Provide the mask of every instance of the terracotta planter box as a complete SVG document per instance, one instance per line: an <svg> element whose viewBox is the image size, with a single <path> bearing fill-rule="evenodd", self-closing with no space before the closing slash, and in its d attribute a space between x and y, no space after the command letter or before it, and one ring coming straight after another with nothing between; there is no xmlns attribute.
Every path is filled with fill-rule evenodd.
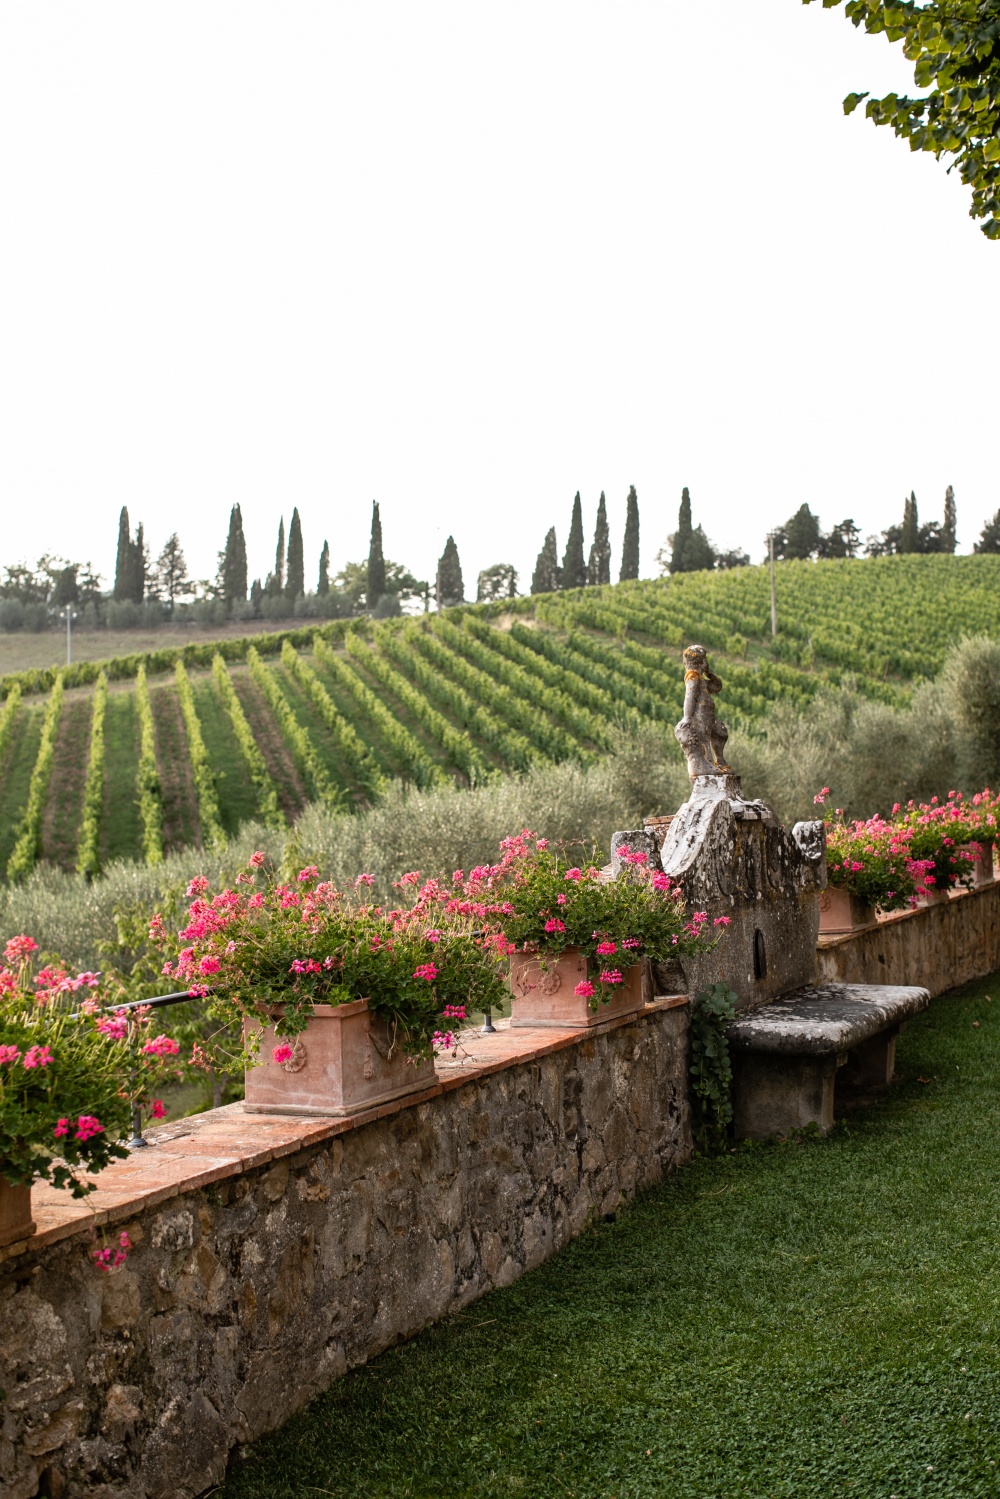
<svg viewBox="0 0 1000 1499"><path fill-rule="evenodd" d="M13 1186L0 1175L0 1248L22 1239L26 1239L35 1233L36 1227L31 1215L31 1186Z"/></svg>
<svg viewBox="0 0 1000 1499"><path fill-rule="evenodd" d="M919 894L921 904L930 905L938 905L948 902L950 898L949 890L946 888L942 889L934 887L929 888L925 887Z"/></svg>
<svg viewBox="0 0 1000 1499"><path fill-rule="evenodd" d="M820 935L835 935L848 933L876 923L876 910L842 887L829 886L819 893L820 925Z"/></svg>
<svg viewBox="0 0 1000 1499"><path fill-rule="evenodd" d="M980 859L973 865L974 877L974 888L980 888L995 883L994 866L994 840L988 840L984 838L976 840L979 844L981 851Z"/></svg>
<svg viewBox="0 0 1000 1499"><path fill-rule="evenodd" d="M276 1037L272 1028L265 1029L260 1048L261 1063L246 1071L244 1108L247 1112L330 1117L343 1117L433 1086L436 1078L433 1062L410 1059L397 1045L391 1057L388 1024L370 1011L366 999L339 1006L317 1005L306 1029L292 1039ZM293 1047L293 1057L282 1065L271 1061L273 1048L286 1042Z"/></svg>
<svg viewBox="0 0 1000 1499"><path fill-rule="evenodd" d="M551 1027L584 1029L642 1009L644 1004L642 964L638 962L622 970L624 980L609 1003L601 1003L595 1012L588 1000L575 994L575 986L589 977L587 959L575 948L568 948L557 958L553 956L545 960L544 967L537 956L522 954L511 957L509 981L512 997L511 1027Z"/></svg>

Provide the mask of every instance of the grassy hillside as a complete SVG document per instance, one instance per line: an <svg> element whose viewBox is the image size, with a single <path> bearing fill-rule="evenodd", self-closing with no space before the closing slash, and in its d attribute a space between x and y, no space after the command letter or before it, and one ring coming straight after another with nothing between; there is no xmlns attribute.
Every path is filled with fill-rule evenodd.
<svg viewBox="0 0 1000 1499"><path fill-rule="evenodd" d="M373 804L395 778L424 787L473 784L498 774L571 759L587 763L608 752L621 726L676 722L683 698L679 650L693 639L706 643L725 682L722 709L731 725L763 729L775 701L806 706L820 688L854 673L862 692L887 702L902 702L913 683L938 671L948 647L970 633L1000 636L1000 557L909 557L778 566L779 636L771 639L768 571L761 567L515 600L508 607L462 607L440 615L374 624L360 620L125 658L106 664L107 705L99 732L91 732L98 668L88 663L63 678L63 697L48 712L44 690L59 692L50 676L24 676L20 701L12 678L5 679L10 711L0 709L0 877L19 848L14 874L41 858L72 870L90 849L90 868L123 853L152 858L193 842L219 843L252 816L273 824L291 821L308 801L349 808Z"/></svg>

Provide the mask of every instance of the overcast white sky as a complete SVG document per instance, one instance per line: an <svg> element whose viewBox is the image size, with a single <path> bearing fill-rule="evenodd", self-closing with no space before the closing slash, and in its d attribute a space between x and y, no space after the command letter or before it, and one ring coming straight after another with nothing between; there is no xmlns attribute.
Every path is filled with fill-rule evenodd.
<svg viewBox="0 0 1000 1499"><path fill-rule="evenodd" d="M640 495L643 571L651 574L685 483L710 537L760 556L762 533L807 500L827 526L850 514L867 534L899 518L904 494L915 488L923 521L940 515L945 485L955 484L962 551L1000 504L996 467L996 344L1000 252L967 216L968 192L944 167L840 108L845 92L913 86L899 48L855 32L841 13L789 0L564 0L255 3L251 0L17 4L0 5L0 566L53 549L112 573L119 506L144 523L155 553L176 528L196 576L213 572L233 501L242 503L252 576L270 566L279 515L300 506L310 585L324 536L335 565L366 555L371 499L380 500L387 555L427 577L452 531L471 593L481 566L513 560L526 588L545 530L554 523L563 549L574 491L581 490L588 534L602 488L609 499L616 578L628 484Z"/></svg>

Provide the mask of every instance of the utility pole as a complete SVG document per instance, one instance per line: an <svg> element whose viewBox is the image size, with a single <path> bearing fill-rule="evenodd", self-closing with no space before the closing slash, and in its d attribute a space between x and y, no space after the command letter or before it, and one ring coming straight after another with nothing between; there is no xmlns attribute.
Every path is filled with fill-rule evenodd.
<svg viewBox="0 0 1000 1499"><path fill-rule="evenodd" d="M72 663L71 628L72 620L77 617L71 605L67 604L64 610L66 621L66 663L68 668Z"/></svg>
<svg viewBox="0 0 1000 1499"><path fill-rule="evenodd" d="M770 581L771 619L772 637L776 637L778 632L777 625L776 591L775 580L774 532L768 533Z"/></svg>

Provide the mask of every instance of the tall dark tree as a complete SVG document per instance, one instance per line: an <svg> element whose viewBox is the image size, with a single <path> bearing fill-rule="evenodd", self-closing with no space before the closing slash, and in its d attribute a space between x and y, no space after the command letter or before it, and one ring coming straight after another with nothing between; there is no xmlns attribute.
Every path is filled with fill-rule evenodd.
<svg viewBox="0 0 1000 1499"><path fill-rule="evenodd" d="M587 582L587 572L584 553L584 541L581 498L578 490L574 498L570 530L562 565L561 578L561 587L565 589L584 587Z"/></svg>
<svg viewBox="0 0 1000 1499"><path fill-rule="evenodd" d="M266 591L274 595L279 595L284 591L285 569L285 533L283 517L280 518L276 549L274 570L269 576Z"/></svg>
<svg viewBox="0 0 1000 1499"><path fill-rule="evenodd" d="M112 597L118 601L123 601L131 597L132 589L132 543L129 518L127 507L123 506L120 512L115 574Z"/></svg>
<svg viewBox="0 0 1000 1499"><path fill-rule="evenodd" d="M294 507L289 529L287 556L287 574L285 592L288 599L293 602L299 595L304 593L304 554L301 524L297 507Z"/></svg>
<svg viewBox="0 0 1000 1499"><path fill-rule="evenodd" d="M560 590L561 580L555 527L547 532L542 549L538 555L532 577L531 594L547 593Z"/></svg>
<svg viewBox="0 0 1000 1499"><path fill-rule="evenodd" d="M177 533L173 533L167 540L157 560L155 573L158 592L167 601L172 614L177 599L191 593L192 586L187 574L187 566Z"/></svg>
<svg viewBox="0 0 1000 1499"><path fill-rule="evenodd" d="M672 544L669 571L673 574L689 570L686 555L693 530L691 500L688 488L684 486L679 509L677 529L672 538Z"/></svg>
<svg viewBox="0 0 1000 1499"><path fill-rule="evenodd" d="M784 546L781 554L788 559L806 559L814 556L819 549L821 534L818 518L812 513L808 505L804 502L784 526Z"/></svg>
<svg viewBox="0 0 1000 1499"><path fill-rule="evenodd" d="M146 594L146 582L150 571L149 560L149 550L144 537L144 527L141 521L137 527L131 555L131 599L137 604L142 604Z"/></svg>
<svg viewBox="0 0 1000 1499"><path fill-rule="evenodd" d="M240 505L232 506L225 550L220 554L219 587L222 597L230 611L235 603L246 602L248 578L246 546L243 532Z"/></svg>
<svg viewBox="0 0 1000 1499"><path fill-rule="evenodd" d="M328 542L324 540L319 562L319 568L317 588L317 595L328 595L330 586L329 573L330 552Z"/></svg>
<svg viewBox="0 0 1000 1499"><path fill-rule="evenodd" d="M437 567L435 595L437 608L440 609L464 602L464 585L458 551L453 537L449 535Z"/></svg>
<svg viewBox="0 0 1000 1499"><path fill-rule="evenodd" d="M985 522L979 541L974 544L974 552L981 554L995 554L1000 553L1000 510L998 510L991 519Z"/></svg>
<svg viewBox="0 0 1000 1499"><path fill-rule="evenodd" d="M383 551L381 522L378 503L373 501L370 546L367 567L366 603L369 612L374 611L379 599L386 593L386 569Z"/></svg>
<svg viewBox="0 0 1000 1499"><path fill-rule="evenodd" d="M951 555L955 552L957 544L957 510L953 486L948 485L945 493L944 514L941 536L941 550Z"/></svg>
<svg viewBox="0 0 1000 1499"><path fill-rule="evenodd" d="M599 501L594 539L590 552L587 573L587 581L589 585L594 586L610 583L610 567L611 549L605 495L602 490Z"/></svg>
<svg viewBox="0 0 1000 1499"><path fill-rule="evenodd" d="M639 514L636 490L634 486L630 486L627 502L627 512L623 543L620 573L620 582L639 578Z"/></svg>
<svg viewBox="0 0 1000 1499"><path fill-rule="evenodd" d="M918 552L920 542L917 504L915 493L911 491L911 495L904 503L904 509L899 542L899 551L904 554Z"/></svg>

